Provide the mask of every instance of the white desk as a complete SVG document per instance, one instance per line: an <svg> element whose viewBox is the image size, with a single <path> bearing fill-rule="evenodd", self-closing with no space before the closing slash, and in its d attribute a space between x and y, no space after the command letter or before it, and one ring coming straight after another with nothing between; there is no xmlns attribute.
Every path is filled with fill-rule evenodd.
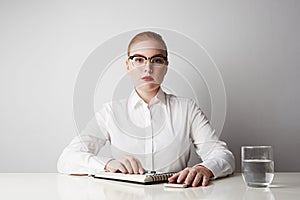
<svg viewBox="0 0 300 200"><path fill-rule="evenodd" d="M156 199L160 200L171 199L215 199L213 200L224 199L248 199L255 200L264 199L262 200L281 199L287 200L294 199L300 199L300 173L276 173L273 183L269 188L247 188L244 183L240 174L236 174L232 176L212 181L208 187L202 187L181 189L170 189L164 188L162 184L152 185L142 185L120 182L96 179L90 177L70 176L53 173L0 173L0 199L6 200L15 199L46 200L54 200L58 199L63 200L103 200L107 199L126 200Z"/></svg>

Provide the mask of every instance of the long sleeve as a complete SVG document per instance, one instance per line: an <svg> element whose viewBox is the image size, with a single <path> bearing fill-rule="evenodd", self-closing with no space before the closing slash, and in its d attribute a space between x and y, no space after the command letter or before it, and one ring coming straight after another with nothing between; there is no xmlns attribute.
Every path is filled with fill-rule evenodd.
<svg viewBox="0 0 300 200"><path fill-rule="evenodd" d="M225 176L234 172L235 166L235 160L233 155L231 151L229 151L225 142L219 140L219 138L215 131L214 131L203 113L197 105L192 100L191 105L191 133L191 137L197 153L200 157L203 162L198 164L204 166L211 170L214 175L214 178Z"/></svg>
<svg viewBox="0 0 300 200"><path fill-rule="evenodd" d="M94 174L96 171L103 170L107 162L113 158L97 155L105 144L109 140L109 136L105 129L105 124L104 117L99 113L97 113L95 118L90 121L82 132L72 140L70 144L64 149L61 155L58 160L57 168L60 173L71 174Z"/></svg>

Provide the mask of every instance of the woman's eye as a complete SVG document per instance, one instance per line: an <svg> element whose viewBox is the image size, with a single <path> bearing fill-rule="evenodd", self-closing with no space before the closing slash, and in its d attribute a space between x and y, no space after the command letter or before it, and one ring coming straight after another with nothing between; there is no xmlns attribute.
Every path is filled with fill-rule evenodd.
<svg viewBox="0 0 300 200"><path fill-rule="evenodd" d="M164 62L165 61L161 58L154 58L152 61L152 63L159 64L163 64Z"/></svg>
<svg viewBox="0 0 300 200"><path fill-rule="evenodd" d="M143 63L144 61L144 59L142 58L137 58L136 57L135 62L139 63Z"/></svg>

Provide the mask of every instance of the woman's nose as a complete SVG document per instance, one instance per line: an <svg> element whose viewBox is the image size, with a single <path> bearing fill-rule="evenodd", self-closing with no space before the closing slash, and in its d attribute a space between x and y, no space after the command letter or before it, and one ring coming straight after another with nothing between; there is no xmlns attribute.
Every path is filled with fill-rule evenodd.
<svg viewBox="0 0 300 200"><path fill-rule="evenodd" d="M147 72L152 73L153 72L152 67L150 62L146 62L145 66L144 67L144 72Z"/></svg>

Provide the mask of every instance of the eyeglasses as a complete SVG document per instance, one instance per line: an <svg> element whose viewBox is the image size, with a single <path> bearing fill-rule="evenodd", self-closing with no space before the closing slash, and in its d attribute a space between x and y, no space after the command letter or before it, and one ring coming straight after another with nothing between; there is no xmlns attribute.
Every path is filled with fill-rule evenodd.
<svg viewBox="0 0 300 200"><path fill-rule="evenodd" d="M165 65L167 61L167 57L161 55L157 55L150 57L148 57L148 58L142 55L132 55L134 56L129 56L128 59L130 59L132 62L134 66L134 67L138 67L145 66L148 59L149 61L150 59L150 63L154 65Z"/></svg>

